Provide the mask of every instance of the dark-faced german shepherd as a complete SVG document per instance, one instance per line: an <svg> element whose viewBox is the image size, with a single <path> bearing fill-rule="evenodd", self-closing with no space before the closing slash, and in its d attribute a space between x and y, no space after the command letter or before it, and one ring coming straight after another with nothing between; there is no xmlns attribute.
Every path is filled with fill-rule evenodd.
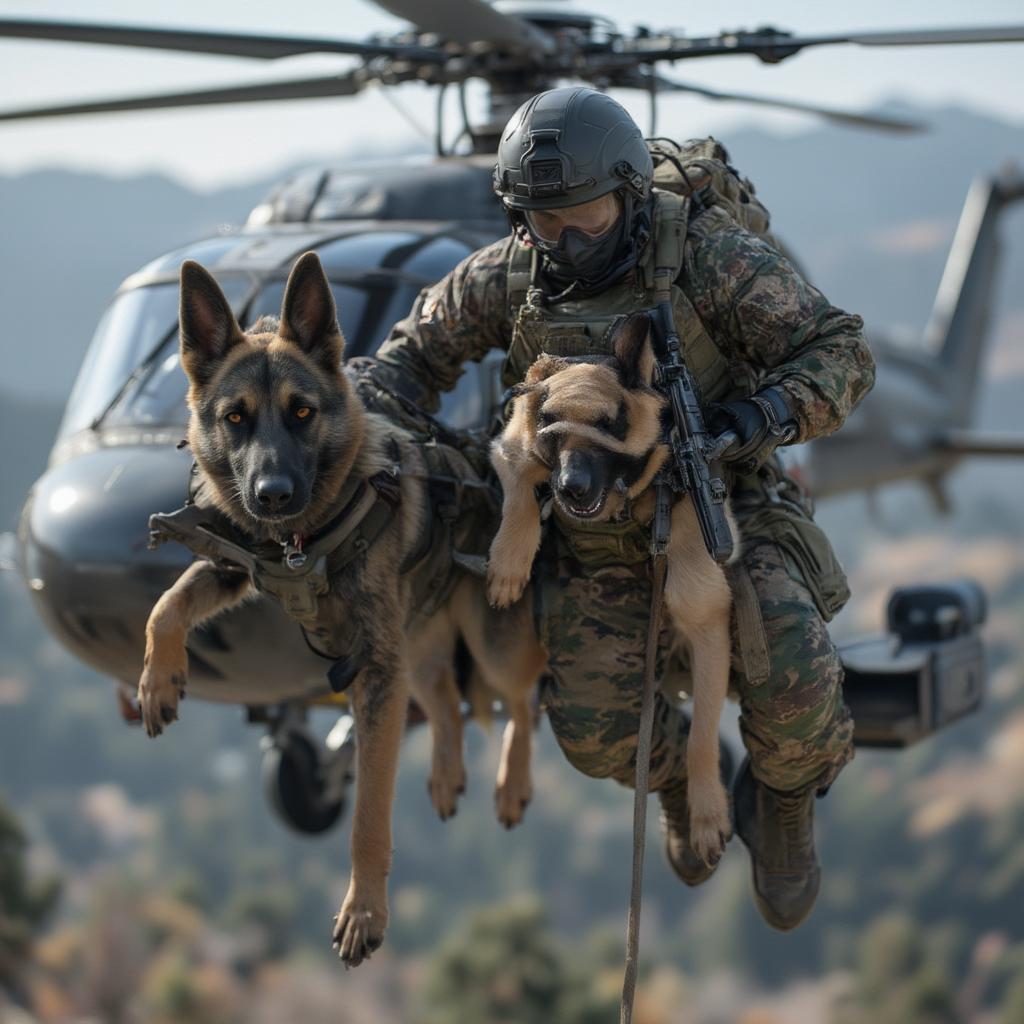
<svg viewBox="0 0 1024 1024"><path fill-rule="evenodd" d="M534 639L530 611L522 604L503 616L488 609L482 581L461 577L447 603L428 620L411 607L411 584L397 570L417 544L427 507L427 466L410 435L379 416L367 414L340 368L344 344L329 286L316 255L309 252L297 261L287 284L280 319L266 318L243 334L218 284L198 263L186 262L181 271L181 359L190 384L188 442L215 505L257 544L313 535L340 512L336 504L346 483L393 469L398 452L400 501L392 518L370 547L329 579L329 593L318 601L316 636L351 636L353 624L363 639L364 662L351 690L357 737L357 797L352 830L352 877L332 934L342 960L357 965L382 943L388 916L386 882L391 860L391 810L400 741L404 727L410 686L430 719L434 741L430 794L442 817L451 814L464 782L460 709L453 671L454 642L461 633L484 682L503 697L510 712L496 794L498 816L508 827L517 822L530 795L529 761L532 720L527 698L545 660ZM187 676L186 641L190 628L255 592L249 577L202 560L195 562L155 606L147 625L145 664L138 690L146 730L154 736L175 719Z"/></svg>
<svg viewBox="0 0 1024 1024"><path fill-rule="evenodd" d="M645 313L629 317L613 337L613 357L578 360L542 355L532 366L516 394L506 428L492 446L492 461L504 489L502 521L489 553L488 599L496 606L507 607L523 594L540 539L540 512L534 487L549 482L555 500L569 521L609 521L630 509L637 521L650 522L654 508L653 480L669 456L663 425L667 399L652 387L655 362L649 337L650 321ZM679 642L688 648L693 679L694 708L687 752L691 845L709 864L718 860L731 831L728 799L719 774L718 725L727 690L729 673L731 596L725 573L706 552L691 501L684 495L672 510L665 606Z"/></svg>

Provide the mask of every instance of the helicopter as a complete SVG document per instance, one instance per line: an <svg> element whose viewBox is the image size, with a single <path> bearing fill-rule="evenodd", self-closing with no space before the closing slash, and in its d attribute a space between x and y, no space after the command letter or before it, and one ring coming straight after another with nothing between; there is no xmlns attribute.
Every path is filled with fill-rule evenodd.
<svg viewBox="0 0 1024 1024"><path fill-rule="evenodd" d="M436 157L411 166L394 162L355 169L313 168L283 182L254 210L239 233L205 239L157 258L124 282L100 321L72 391L47 468L28 496L18 530L19 565L44 624L70 652L119 683L122 711L130 720L148 610L192 558L174 545L148 550L148 516L183 504L191 458L178 447L187 419L186 382L177 357L178 269L183 259L199 260L214 273L241 324L278 311L289 266L300 252L316 250L333 287L350 356L372 354L392 324L407 313L420 289L435 282L472 251L506 234L509 227L491 190L492 151L507 119L526 98L568 79L646 92L654 119L659 95L675 91L785 106L849 125L903 133L919 126L904 119L716 91L668 79L657 70L661 63L744 53L774 64L810 47L849 43L870 46L1023 41L1024 27L801 37L770 28L698 38L645 31L627 38L602 20L577 13L538 11L509 15L478 0L382 0L379 6L412 22L411 31L362 42L0 18L0 36L173 50L267 60L302 53L346 54L360 58L358 66L342 75L0 112L0 121L355 94L369 84L416 81L459 90L465 156L446 147L439 102ZM1024 195L1024 178L1011 172L977 182L967 200L929 329L930 349L916 354L873 337L879 383L840 434L810 444L802 470L819 497L914 477L940 495L942 478L967 454L1024 454L1020 441L974 435L970 422L996 262L997 224L1002 211ZM287 823L303 832L322 832L340 818L350 777L354 736L346 705L326 687L325 666L277 604L260 599L196 629L190 641L190 694L200 699L242 704L253 722L265 723L264 776L269 801ZM895 660L886 639L846 652L848 699L861 694L858 742L901 746L974 709L981 695L979 626L984 602L967 587L903 596L890 607L890 631L906 641ZM453 427L486 427L500 399L498 354L469 367L439 413ZM489 84L489 114L481 124L470 123L464 87L473 78ZM338 720L322 745L305 726L306 711L317 704L336 707ZM936 684L948 683L945 702L933 699ZM899 709L893 699L898 679L905 681Z"/></svg>

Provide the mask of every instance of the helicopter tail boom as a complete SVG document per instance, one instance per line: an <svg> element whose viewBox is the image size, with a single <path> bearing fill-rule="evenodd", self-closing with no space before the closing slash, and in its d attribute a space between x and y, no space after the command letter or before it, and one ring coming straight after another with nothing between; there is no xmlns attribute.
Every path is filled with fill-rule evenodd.
<svg viewBox="0 0 1024 1024"><path fill-rule="evenodd" d="M986 339L999 254L998 221L1003 209L1024 197L1024 175L1015 167L1009 166L1000 175L976 178L968 193L925 334L926 345L938 358L950 391L952 422L963 428L971 423L983 348Z"/></svg>

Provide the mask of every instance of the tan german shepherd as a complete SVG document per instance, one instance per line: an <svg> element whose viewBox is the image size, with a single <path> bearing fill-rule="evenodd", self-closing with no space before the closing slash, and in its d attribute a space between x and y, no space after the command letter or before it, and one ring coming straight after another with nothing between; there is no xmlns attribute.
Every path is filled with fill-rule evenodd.
<svg viewBox="0 0 1024 1024"><path fill-rule="evenodd" d="M525 589L541 535L540 511L534 487L549 482L555 500L570 520L611 521L628 509L639 522L651 521L654 508L653 480L668 458L664 426L668 412L667 399L652 387L655 361L649 337L650 321L646 314L634 314L613 335L613 356L567 359L541 354L517 388L507 426L492 447L492 462L505 491L501 525L489 551L488 598L496 607L507 607L519 599ZM731 594L724 571L706 552L690 498L684 496L673 505L664 603L680 644L688 647L693 678L694 707L687 756L691 840L694 850L709 863L717 862L731 833L728 798L719 773L718 727L729 679Z"/></svg>
<svg viewBox="0 0 1024 1024"><path fill-rule="evenodd" d="M391 520L370 547L329 580L329 593L318 601L316 636L348 636L354 624L364 640L364 666L351 687L357 739L357 795L352 831L352 874L349 888L334 925L333 938L343 962L356 966L382 943L388 916L386 882L391 860L391 812L400 741L403 734L410 687L429 717L435 741L429 792L442 818L451 814L464 783L461 718L453 673L454 646L461 633L485 683L504 698L510 714L496 790L497 815L507 827L517 823L530 796L531 691L545 659L535 640L527 601L502 614L488 609L482 581L463 576L446 605L426 622L411 606L411 585L397 570L417 542L427 507L427 467L410 435L383 418L366 412L340 367L344 346L331 291L316 254L307 252L295 264L286 287L280 319L265 318L243 334L218 284L198 263L184 262L181 272L181 360L190 384L188 442L216 507L256 543L312 535L338 513L337 498L348 480L369 478L393 466L398 451L400 503ZM161 597L149 618L139 700L147 732L154 737L176 718L187 675L186 641L190 628L255 593L250 578L200 559Z"/></svg>

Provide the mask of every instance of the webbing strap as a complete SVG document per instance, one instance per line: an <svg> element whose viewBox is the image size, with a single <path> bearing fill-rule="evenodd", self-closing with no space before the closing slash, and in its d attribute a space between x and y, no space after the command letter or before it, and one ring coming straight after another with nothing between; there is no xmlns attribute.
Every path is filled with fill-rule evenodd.
<svg viewBox="0 0 1024 1024"><path fill-rule="evenodd" d="M653 286L655 293L655 303L671 302L671 289L684 263L684 248L689 216L690 198L663 191L656 206L656 218L654 228Z"/></svg>
<svg viewBox="0 0 1024 1024"><path fill-rule="evenodd" d="M509 260L507 278L507 298L510 309L514 315L525 302L536 273L536 265L537 251L520 244L513 245Z"/></svg>

